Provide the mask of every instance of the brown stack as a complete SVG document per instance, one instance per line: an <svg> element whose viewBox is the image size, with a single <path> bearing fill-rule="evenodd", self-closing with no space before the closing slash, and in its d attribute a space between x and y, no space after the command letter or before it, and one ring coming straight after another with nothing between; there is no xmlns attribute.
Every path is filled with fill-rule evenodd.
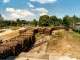
<svg viewBox="0 0 80 60"><path fill-rule="evenodd" d="M49 35L51 34L51 29L49 28L44 28L44 34Z"/></svg>
<svg viewBox="0 0 80 60"><path fill-rule="evenodd" d="M52 31L52 29L50 28L43 27L45 28L40 27L39 28L35 28L34 31L34 33L37 33L50 35Z"/></svg>
<svg viewBox="0 0 80 60"><path fill-rule="evenodd" d="M38 28L38 33L43 34L44 34L44 28Z"/></svg>
<svg viewBox="0 0 80 60"><path fill-rule="evenodd" d="M34 34L33 36L33 31L25 31L27 32L23 32L21 35L14 38L8 41L9 40L7 40L1 44L0 45L0 59L5 58L9 56L16 56L17 55L22 51L26 49L28 50L29 49L32 47L35 41Z"/></svg>

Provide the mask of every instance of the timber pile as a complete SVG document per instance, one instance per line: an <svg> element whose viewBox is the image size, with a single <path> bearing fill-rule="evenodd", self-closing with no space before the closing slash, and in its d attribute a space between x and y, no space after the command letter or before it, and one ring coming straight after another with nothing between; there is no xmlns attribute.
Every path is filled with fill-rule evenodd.
<svg viewBox="0 0 80 60"><path fill-rule="evenodd" d="M32 31L26 31L22 33L20 34L22 35L16 36L16 37L9 40L8 42L8 40L4 41L1 45L0 43L0 59L3 58L5 58L9 56L15 56L19 54L19 53L25 49L28 49L32 47L35 41L35 38L33 34L35 33L31 30Z"/></svg>
<svg viewBox="0 0 80 60"><path fill-rule="evenodd" d="M34 32L37 33L50 35L52 31L51 32L51 28L39 28L41 27L34 29Z"/></svg>
<svg viewBox="0 0 80 60"><path fill-rule="evenodd" d="M7 31L0 33L0 41L1 39L3 43L5 40L9 40L17 36L19 36L19 31L17 30L7 30Z"/></svg>
<svg viewBox="0 0 80 60"><path fill-rule="evenodd" d="M18 29L19 33L22 34L22 33L27 31L27 28L21 27L23 28Z"/></svg>
<svg viewBox="0 0 80 60"><path fill-rule="evenodd" d="M52 31L61 29L65 29L65 27L61 26L57 27L49 28L45 27L41 28L43 27L38 27L34 29L34 32L37 33L50 35L52 34Z"/></svg>
<svg viewBox="0 0 80 60"><path fill-rule="evenodd" d="M52 35L50 34L52 33L51 28L44 28L44 34L48 35Z"/></svg>
<svg viewBox="0 0 80 60"><path fill-rule="evenodd" d="M1 58L6 58L7 56L15 56L18 55L19 53L24 50L27 49L27 52L33 45L35 41L35 35L36 33L40 33L40 34L49 34L50 35L52 33L53 30L57 29L57 28L41 28L40 27L35 29L27 29L27 28L21 28L21 29L19 29L12 32L12 31L11 32L10 31L8 33L6 33L0 36L2 41L3 40L2 43L0 44L0 60ZM2 36L2 37L1 36Z"/></svg>
<svg viewBox="0 0 80 60"><path fill-rule="evenodd" d="M44 28L38 28L38 33L43 34L44 32Z"/></svg>

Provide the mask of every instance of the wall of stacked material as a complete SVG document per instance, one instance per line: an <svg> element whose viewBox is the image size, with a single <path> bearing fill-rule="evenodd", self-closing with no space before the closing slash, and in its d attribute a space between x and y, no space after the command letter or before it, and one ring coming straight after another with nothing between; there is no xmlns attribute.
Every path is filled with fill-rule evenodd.
<svg viewBox="0 0 80 60"><path fill-rule="evenodd" d="M15 56L19 54L20 52L24 51L28 51L34 46L35 40L35 34L37 33L50 35L53 33L51 32L57 29L60 28L59 27L53 28L48 28L44 27L44 28L39 27L39 28L30 29L26 28L19 28L21 29L11 31L7 33L5 33L1 35L0 36L1 39L0 40L1 44L0 42L0 59L3 58L5 58L9 56ZM62 27L60 27L61 28L62 30Z"/></svg>
<svg viewBox="0 0 80 60"><path fill-rule="evenodd" d="M11 40L6 40L0 44L0 59L6 58L6 57L10 56L14 56L18 55L21 51L23 51L27 50L28 51L33 45L35 41L34 33L33 30L29 31L26 29L21 29L23 30L19 29L18 32L19 30L19 35L15 37L10 39ZM15 32L16 32L16 31L15 30ZM14 33L14 32L13 31L13 33ZM6 36L6 35L5 34L5 36Z"/></svg>

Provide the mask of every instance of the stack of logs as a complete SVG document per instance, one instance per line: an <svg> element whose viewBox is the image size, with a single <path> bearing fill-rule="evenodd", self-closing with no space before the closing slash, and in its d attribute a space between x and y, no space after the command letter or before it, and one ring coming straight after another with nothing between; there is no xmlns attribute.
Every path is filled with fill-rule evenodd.
<svg viewBox="0 0 80 60"><path fill-rule="evenodd" d="M58 28L46 28L46 27L44 28L39 27L39 28L35 28L35 29L24 29L23 27L22 29L18 29L19 35L15 37L8 40L4 40L4 42L0 43L0 60L1 58L5 58L9 56L15 56L18 55L21 51L24 51L25 49L27 49L27 51L32 47L32 48L35 42L35 35L36 33L40 33L40 34L47 34L50 35L52 33L52 31L58 29ZM60 29L60 28L59 29ZM61 29L62 29L62 28Z"/></svg>
<svg viewBox="0 0 80 60"><path fill-rule="evenodd" d="M34 31L36 33L44 34L51 35L52 33L52 31L60 29L66 29L63 27L56 27L50 28L42 27L44 28L41 27L37 27L39 28L35 28Z"/></svg>
<svg viewBox="0 0 80 60"><path fill-rule="evenodd" d="M7 40L0 44L0 59L7 58L5 57L12 56L16 56L17 55L22 51L26 49L28 49L29 50L33 45L35 41L34 33L32 29L31 31L22 30L20 31L20 35L16 37L11 39L12 40Z"/></svg>

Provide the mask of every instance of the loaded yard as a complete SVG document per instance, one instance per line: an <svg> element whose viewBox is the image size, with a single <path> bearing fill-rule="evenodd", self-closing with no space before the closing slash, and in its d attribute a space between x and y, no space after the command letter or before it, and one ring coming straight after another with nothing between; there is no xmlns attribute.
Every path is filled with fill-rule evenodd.
<svg viewBox="0 0 80 60"><path fill-rule="evenodd" d="M63 27L61 27L51 28L45 27L41 28L43 27L31 28L21 27L21 28L14 30L7 30L0 33L0 60L80 60L80 37L79 39L80 35L80 34L76 33L71 30L67 30Z"/></svg>
<svg viewBox="0 0 80 60"><path fill-rule="evenodd" d="M25 28L23 29L16 30L12 30L6 31L1 33L0 38L1 36L0 41L0 58L5 58L9 56L15 56L19 54L19 53L25 49L29 49L29 47L31 47L35 40L34 34L33 30L28 30Z"/></svg>

